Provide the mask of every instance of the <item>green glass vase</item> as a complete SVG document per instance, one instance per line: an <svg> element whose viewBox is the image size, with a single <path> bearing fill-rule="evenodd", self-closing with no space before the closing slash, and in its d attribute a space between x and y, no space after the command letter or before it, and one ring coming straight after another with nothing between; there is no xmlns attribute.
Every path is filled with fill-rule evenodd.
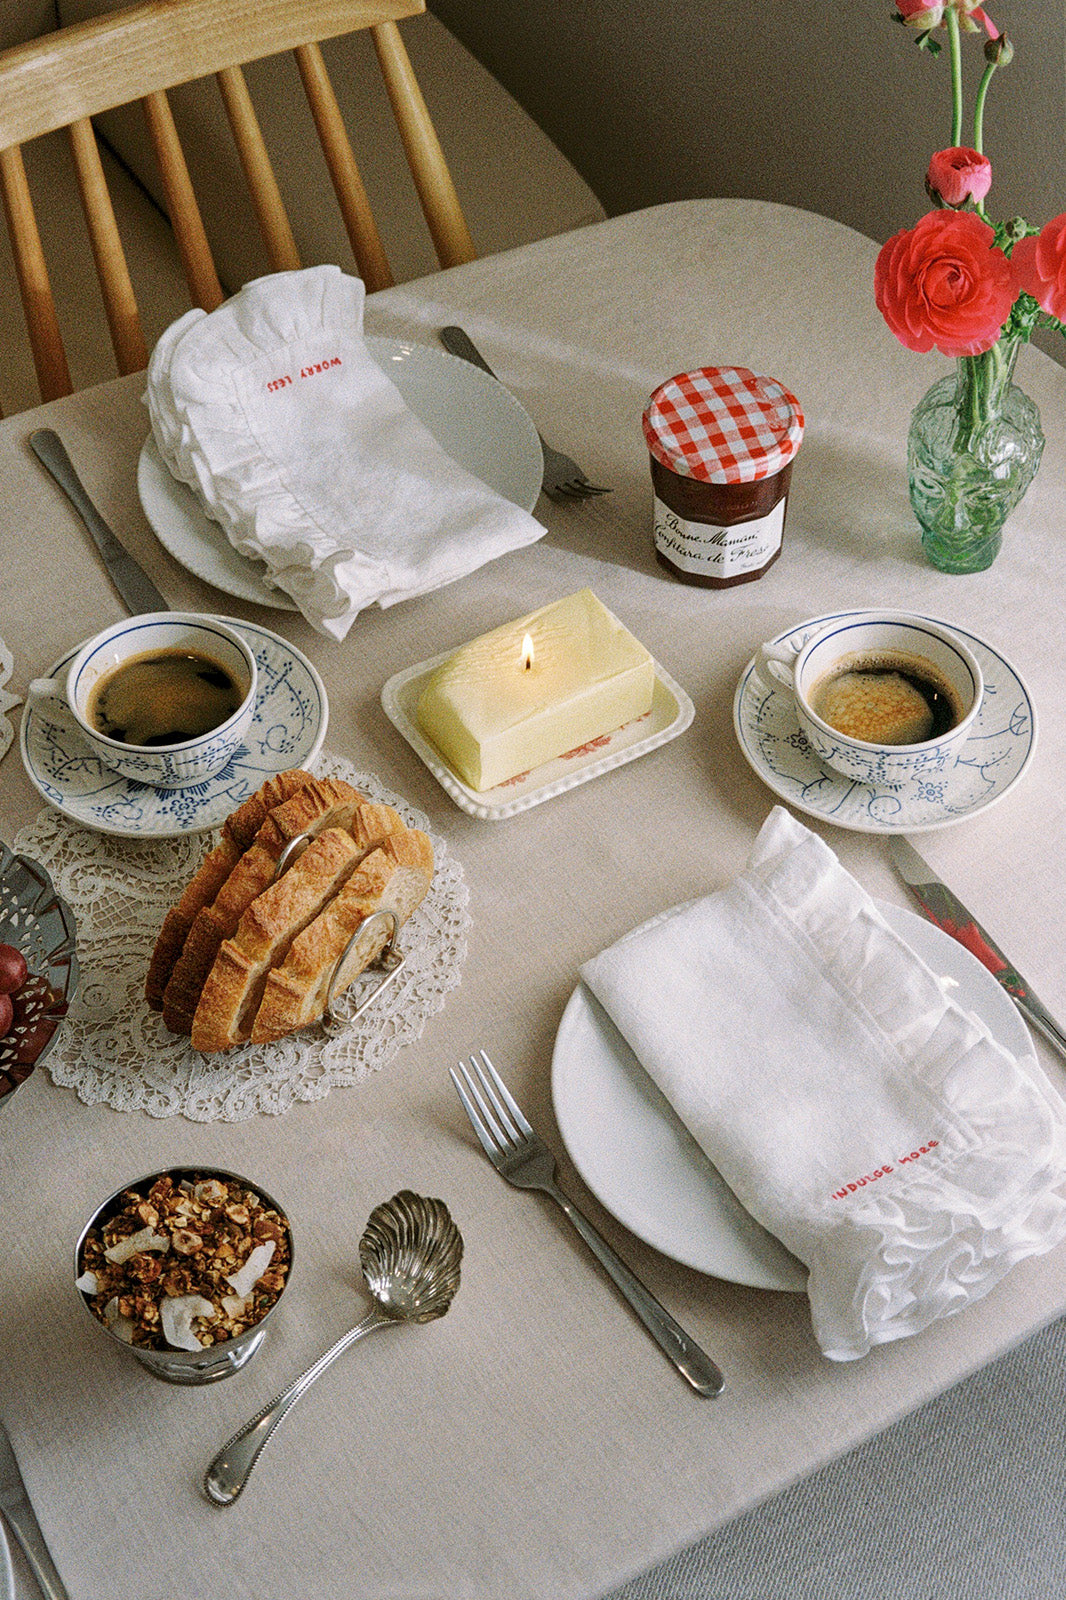
<svg viewBox="0 0 1066 1600"><path fill-rule="evenodd" d="M989 568L1001 548L1003 523L1025 494L1038 468L1044 444L1038 407L1012 380L1021 339L1002 339L992 349L977 356L958 358L955 372L934 384L913 411L908 438L908 467L911 504L922 530L922 548L931 564L946 573L971 573Z"/></svg>

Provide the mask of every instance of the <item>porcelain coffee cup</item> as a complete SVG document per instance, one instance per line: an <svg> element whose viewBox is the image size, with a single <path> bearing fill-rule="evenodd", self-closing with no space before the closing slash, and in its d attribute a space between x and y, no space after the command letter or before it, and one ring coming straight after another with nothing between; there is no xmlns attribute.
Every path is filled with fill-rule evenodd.
<svg viewBox="0 0 1066 1600"><path fill-rule="evenodd" d="M753 670L765 687L792 697L800 727L821 763L853 781L883 784L904 783L920 773L933 774L947 769L969 736L980 709L984 687L980 664L961 636L945 624L910 613L886 610L844 614L812 632L799 647L773 641L760 647ZM826 684L848 670L877 675L893 672L942 694L949 707L949 726L927 738L909 744L857 737L832 725L815 709Z"/></svg>
<svg viewBox="0 0 1066 1600"><path fill-rule="evenodd" d="M159 612L131 616L94 636L80 647L65 673L53 679L36 679L29 685L28 700L47 717L64 722L81 736L101 762L127 779L164 789L178 789L199 783L219 773L240 749L253 717L257 685L256 659L244 638L232 627L213 617L193 613ZM240 703L221 723L196 737L170 743L135 744L111 737L88 720L95 687L119 668L141 656L185 651L221 667L241 695Z"/></svg>

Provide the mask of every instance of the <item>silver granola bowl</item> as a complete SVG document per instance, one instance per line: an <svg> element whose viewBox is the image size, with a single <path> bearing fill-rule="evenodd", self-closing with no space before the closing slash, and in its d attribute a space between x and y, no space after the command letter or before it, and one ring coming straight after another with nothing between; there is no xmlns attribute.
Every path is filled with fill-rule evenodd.
<svg viewBox="0 0 1066 1600"><path fill-rule="evenodd" d="M26 958L29 974L25 983L12 997L14 1012L13 1024L0 1040L0 1104L9 1101L18 1087L45 1058L77 989L76 922L70 906L57 894L45 868L27 856L15 854L0 841L0 942L18 948Z"/></svg>
<svg viewBox="0 0 1066 1600"><path fill-rule="evenodd" d="M176 1181L217 1179L237 1183L244 1189L253 1192L266 1207L276 1212L284 1225L288 1250L288 1267L284 1284L272 1306L260 1320L240 1334L197 1351L172 1348L153 1348L132 1344L108 1327L91 1309L92 1296L84 1290L75 1289L89 1319L106 1338L135 1357L154 1377L178 1385L201 1385L217 1381L240 1371L261 1347L269 1324L291 1283L294 1255L291 1225L283 1208L257 1183L229 1171L199 1165L164 1169L124 1184L97 1208L82 1230L75 1249L75 1283L83 1275L85 1242L90 1232L106 1223L111 1216L122 1210L123 1197L131 1190L146 1193L158 1179L167 1175Z"/></svg>

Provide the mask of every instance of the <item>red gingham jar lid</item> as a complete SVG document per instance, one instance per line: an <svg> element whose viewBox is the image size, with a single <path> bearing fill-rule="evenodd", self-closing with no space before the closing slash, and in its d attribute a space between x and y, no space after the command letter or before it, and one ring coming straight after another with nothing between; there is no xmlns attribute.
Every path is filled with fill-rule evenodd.
<svg viewBox="0 0 1066 1600"><path fill-rule="evenodd" d="M793 458L803 437L805 417L797 399L773 378L757 377L747 368L707 367L671 377L651 395L643 416L643 430L650 453L663 465L679 475L718 484L754 482L775 475Z"/></svg>

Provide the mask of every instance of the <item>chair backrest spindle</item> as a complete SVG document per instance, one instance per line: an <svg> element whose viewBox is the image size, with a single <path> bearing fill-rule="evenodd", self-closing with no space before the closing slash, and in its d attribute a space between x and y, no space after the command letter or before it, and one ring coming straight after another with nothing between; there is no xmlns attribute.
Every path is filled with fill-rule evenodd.
<svg viewBox="0 0 1066 1600"><path fill-rule="evenodd" d="M147 365L148 353L132 284L91 120L81 117L69 125L68 132L81 196L119 374L126 374L142 369Z"/></svg>
<svg viewBox="0 0 1066 1600"><path fill-rule="evenodd" d="M447 267L473 260L476 255L447 164L396 22L388 21L372 26L371 32L395 118L430 233L441 265Z"/></svg>
<svg viewBox="0 0 1066 1600"><path fill-rule="evenodd" d="M224 298L178 133L165 91L159 90L145 97L141 102L167 199L167 204L193 303L206 311L214 310Z"/></svg>
<svg viewBox="0 0 1066 1600"><path fill-rule="evenodd" d="M370 292L392 286L394 280L323 58L320 47L316 44L297 47L294 53L338 203L360 274Z"/></svg>
<svg viewBox="0 0 1066 1600"><path fill-rule="evenodd" d="M228 67L216 75L271 267L274 272L299 269L301 263L289 221L244 75L239 67Z"/></svg>
<svg viewBox="0 0 1066 1600"><path fill-rule="evenodd" d="M0 151L0 185L37 380L42 399L46 401L72 393L73 387L20 146L12 145Z"/></svg>

